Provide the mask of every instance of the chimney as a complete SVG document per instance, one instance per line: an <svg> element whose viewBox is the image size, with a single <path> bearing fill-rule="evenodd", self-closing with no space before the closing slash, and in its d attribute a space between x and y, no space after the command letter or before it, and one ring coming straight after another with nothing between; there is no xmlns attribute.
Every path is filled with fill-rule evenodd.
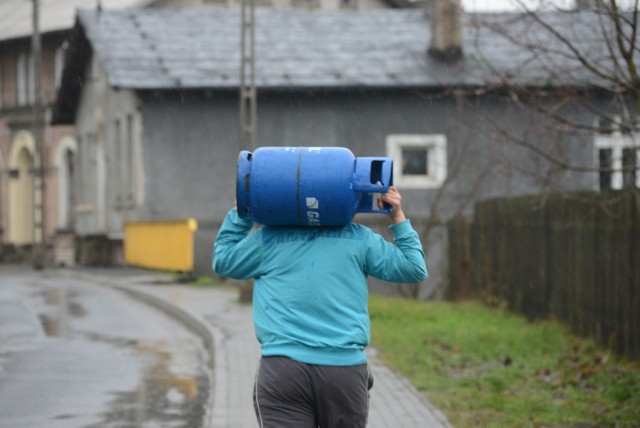
<svg viewBox="0 0 640 428"><path fill-rule="evenodd" d="M574 0L574 10L579 11L589 10L594 8L595 6L594 1L590 0Z"/></svg>
<svg viewBox="0 0 640 428"><path fill-rule="evenodd" d="M462 9L460 0L434 0L432 3L432 30L431 45L429 49L429 54L439 60L446 62L454 62L458 60L462 57Z"/></svg>

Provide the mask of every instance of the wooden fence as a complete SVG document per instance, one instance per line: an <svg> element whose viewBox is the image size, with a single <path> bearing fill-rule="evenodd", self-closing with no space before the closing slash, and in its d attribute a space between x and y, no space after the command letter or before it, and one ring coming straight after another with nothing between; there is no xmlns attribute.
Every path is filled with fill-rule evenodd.
<svg viewBox="0 0 640 428"><path fill-rule="evenodd" d="M449 224L449 286L447 294L448 299L480 298L490 303L505 301L510 308L533 319L553 317L566 322L576 333L592 336L597 342L631 358L640 358L640 192L636 190L604 193L577 193L489 200L476 204L474 219L454 219Z"/></svg>

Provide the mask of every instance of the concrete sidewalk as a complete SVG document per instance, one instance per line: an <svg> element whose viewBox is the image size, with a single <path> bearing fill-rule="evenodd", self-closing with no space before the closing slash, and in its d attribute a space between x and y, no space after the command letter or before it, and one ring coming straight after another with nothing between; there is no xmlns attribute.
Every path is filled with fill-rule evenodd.
<svg viewBox="0 0 640 428"><path fill-rule="evenodd" d="M181 319L201 334L213 354L213 407L210 417L212 428L233 428L256 427L257 423L253 410L252 391L255 372L259 358L259 347L254 335L251 306L238 303L238 290L233 287L197 287L173 284L170 276L129 269L66 270L65 273L77 277L90 276L92 280L130 292L135 296ZM371 394L369 421L368 428L450 427L446 417L404 378L383 365L377 357L374 349L368 349L369 363L375 382Z"/></svg>

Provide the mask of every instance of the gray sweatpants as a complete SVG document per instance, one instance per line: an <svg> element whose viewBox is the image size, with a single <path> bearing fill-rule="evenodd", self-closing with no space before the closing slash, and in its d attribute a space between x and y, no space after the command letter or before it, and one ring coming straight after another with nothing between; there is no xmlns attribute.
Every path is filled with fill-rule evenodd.
<svg viewBox="0 0 640 428"><path fill-rule="evenodd" d="M341 427L358 428L366 426L369 406L369 390L373 384L373 378L366 364L351 366L332 366L314 365L297 362L286 357L261 357L256 375L253 398L258 423L260 428L337 428Z"/></svg>

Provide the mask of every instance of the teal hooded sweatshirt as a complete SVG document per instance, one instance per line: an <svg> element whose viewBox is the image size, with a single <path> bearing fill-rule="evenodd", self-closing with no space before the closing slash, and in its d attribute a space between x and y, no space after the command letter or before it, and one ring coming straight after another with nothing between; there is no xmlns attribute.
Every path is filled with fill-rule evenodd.
<svg viewBox="0 0 640 428"><path fill-rule="evenodd" d="M212 266L217 275L237 279L255 278L253 297L253 314L255 331L263 356L285 356L304 363L337 366L349 366L367 362L364 350L370 340L370 326L368 308L368 275L390 282L411 283L422 281L428 276L424 255L418 236L408 220L390 226L395 245L389 242L363 225L352 223L342 227L282 227L262 226L252 231L254 224L252 220L239 217L233 208L226 216L215 242Z"/></svg>

